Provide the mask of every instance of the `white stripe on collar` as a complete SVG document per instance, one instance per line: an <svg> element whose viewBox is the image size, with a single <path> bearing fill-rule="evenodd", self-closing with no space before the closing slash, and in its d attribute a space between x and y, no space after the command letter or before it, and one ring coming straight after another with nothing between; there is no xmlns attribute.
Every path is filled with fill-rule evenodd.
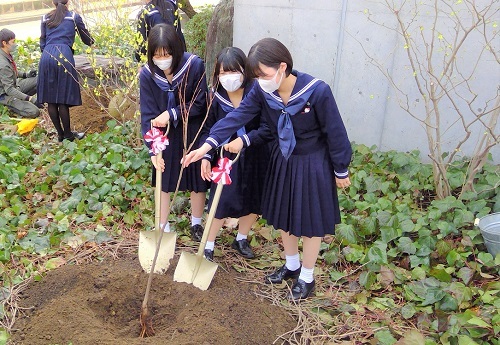
<svg viewBox="0 0 500 345"><path fill-rule="evenodd" d="M191 55L183 66L174 76L172 80L173 81L174 81L180 77L182 76L185 71L189 66L191 62L196 56L197 55Z"/></svg>
<svg viewBox="0 0 500 345"><path fill-rule="evenodd" d="M167 78L161 76L155 72L154 74L154 78L156 78L163 82L168 83L168 85L172 85L171 84L168 80ZM150 69L148 64L145 64L144 67L145 68L150 72L151 75L152 73L152 71Z"/></svg>
<svg viewBox="0 0 500 345"><path fill-rule="evenodd" d="M63 19L74 20L75 18L75 14L74 12L70 12L70 16L67 16Z"/></svg>
<svg viewBox="0 0 500 345"><path fill-rule="evenodd" d="M307 84L300 90L296 93L290 96L288 103L298 98L314 85L317 82L321 80L317 78L315 78L312 80ZM282 99L278 96L273 93L269 93L269 95L279 102L283 103Z"/></svg>
<svg viewBox="0 0 500 345"><path fill-rule="evenodd" d="M220 95L216 90L214 93L214 94L217 98L218 100L227 105L233 108L234 108L234 106L231 102Z"/></svg>
<svg viewBox="0 0 500 345"><path fill-rule="evenodd" d="M70 12L69 11L70 15L71 16L67 16L62 19L65 19L70 20L74 20L75 18L75 13L71 11ZM42 21L44 24L47 20L48 22L48 14L46 14L42 16Z"/></svg>
<svg viewBox="0 0 500 345"><path fill-rule="evenodd" d="M161 76L155 72L154 77L159 79L160 80L169 84L170 85L172 85L175 80L182 76L185 71L189 66L191 62L196 56L197 55L191 55L181 69L176 73L172 79L172 83L169 82L167 78ZM148 63L143 66L152 74L152 72L150 69Z"/></svg>

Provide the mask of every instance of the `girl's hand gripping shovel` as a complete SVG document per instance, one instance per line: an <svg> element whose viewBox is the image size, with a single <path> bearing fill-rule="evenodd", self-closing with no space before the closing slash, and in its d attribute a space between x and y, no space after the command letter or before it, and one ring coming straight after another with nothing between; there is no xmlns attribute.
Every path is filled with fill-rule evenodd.
<svg viewBox="0 0 500 345"><path fill-rule="evenodd" d="M207 290L218 267L217 264L204 258L203 255L206 242L215 214L219 201L223 186L231 183L230 175L231 166L239 157L240 153L238 153L235 159L231 160L223 157L221 147L221 158L219 159L218 166L212 169L212 180L217 183L216 189L207 220L204 229L201 241L196 255L186 252L182 252L178 263L174 273L174 281L192 284L202 290Z"/></svg>
<svg viewBox="0 0 500 345"><path fill-rule="evenodd" d="M177 235L174 231L166 233L163 231L166 225L160 228L161 196L162 174L161 168L156 168L155 199L155 231L141 231L139 237L139 250L138 248L139 261L144 271L148 273L153 269L154 273L163 273L169 268L170 262L174 255ZM162 134L160 130L152 127L152 129L146 133L145 140L152 143L151 148L151 152L155 154L157 159L162 157L162 152L169 143L167 136L170 128L170 123L169 121L165 134Z"/></svg>

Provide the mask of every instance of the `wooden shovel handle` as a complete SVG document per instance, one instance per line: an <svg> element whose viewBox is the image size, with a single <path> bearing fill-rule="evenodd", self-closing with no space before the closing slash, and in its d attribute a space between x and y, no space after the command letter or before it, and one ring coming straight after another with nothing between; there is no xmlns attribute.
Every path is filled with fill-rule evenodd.
<svg viewBox="0 0 500 345"><path fill-rule="evenodd" d="M156 175L155 194L155 230L160 231L160 226L161 198L162 175L162 173L161 168L160 168L157 163ZM164 135L165 136L167 135L170 129L170 120L167 125L167 127L166 131ZM162 155L163 151L160 151L156 156L157 161L158 163L158 159L162 157ZM151 128L153 127L151 124Z"/></svg>
<svg viewBox="0 0 500 345"><path fill-rule="evenodd" d="M213 222L220 198L221 192L222 194L223 185L221 181L219 181L216 188L209 212L204 229L201 241L200 240L200 245L198 249L197 256L201 256L204 254L204 250L211 226ZM232 161L233 165L237 160L240 156L241 150ZM221 146L221 153L220 155L223 159L223 149Z"/></svg>

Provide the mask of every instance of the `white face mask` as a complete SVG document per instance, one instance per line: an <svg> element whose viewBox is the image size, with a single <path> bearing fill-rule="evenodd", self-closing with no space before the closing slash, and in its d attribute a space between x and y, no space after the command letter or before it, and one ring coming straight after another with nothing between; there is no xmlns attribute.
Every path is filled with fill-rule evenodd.
<svg viewBox="0 0 500 345"><path fill-rule="evenodd" d="M164 71L170 68L172 64L172 57L165 59L157 59L153 58L153 63L162 70Z"/></svg>
<svg viewBox="0 0 500 345"><path fill-rule="evenodd" d="M281 84L283 77L284 73L282 74L280 79L278 83L275 80L278 74L279 70L279 68L274 76L274 77L268 80L263 79L259 78L258 82L263 91L267 93L272 93L278 89Z"/></svg>
<svg viewBox="0 0 500 345"><path fill-rule="evenodd" d="M239 89L243 83L242 78L242 74L240 73L230 73L232 74L227 74L219 76L219 80L224 89L229 92L233 92Z"/></svg>

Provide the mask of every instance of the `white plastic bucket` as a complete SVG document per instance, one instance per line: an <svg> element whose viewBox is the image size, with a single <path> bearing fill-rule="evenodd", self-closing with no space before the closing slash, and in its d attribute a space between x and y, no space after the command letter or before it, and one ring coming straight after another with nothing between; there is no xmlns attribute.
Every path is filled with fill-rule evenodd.
<svg viewBox="0 0 500 345"><path fill-rule="evenodd" d="M500 251L500 213L494 213L480 218L477 224L480 230L483 237L484 241L488 251L494 258Z"/></svg>

